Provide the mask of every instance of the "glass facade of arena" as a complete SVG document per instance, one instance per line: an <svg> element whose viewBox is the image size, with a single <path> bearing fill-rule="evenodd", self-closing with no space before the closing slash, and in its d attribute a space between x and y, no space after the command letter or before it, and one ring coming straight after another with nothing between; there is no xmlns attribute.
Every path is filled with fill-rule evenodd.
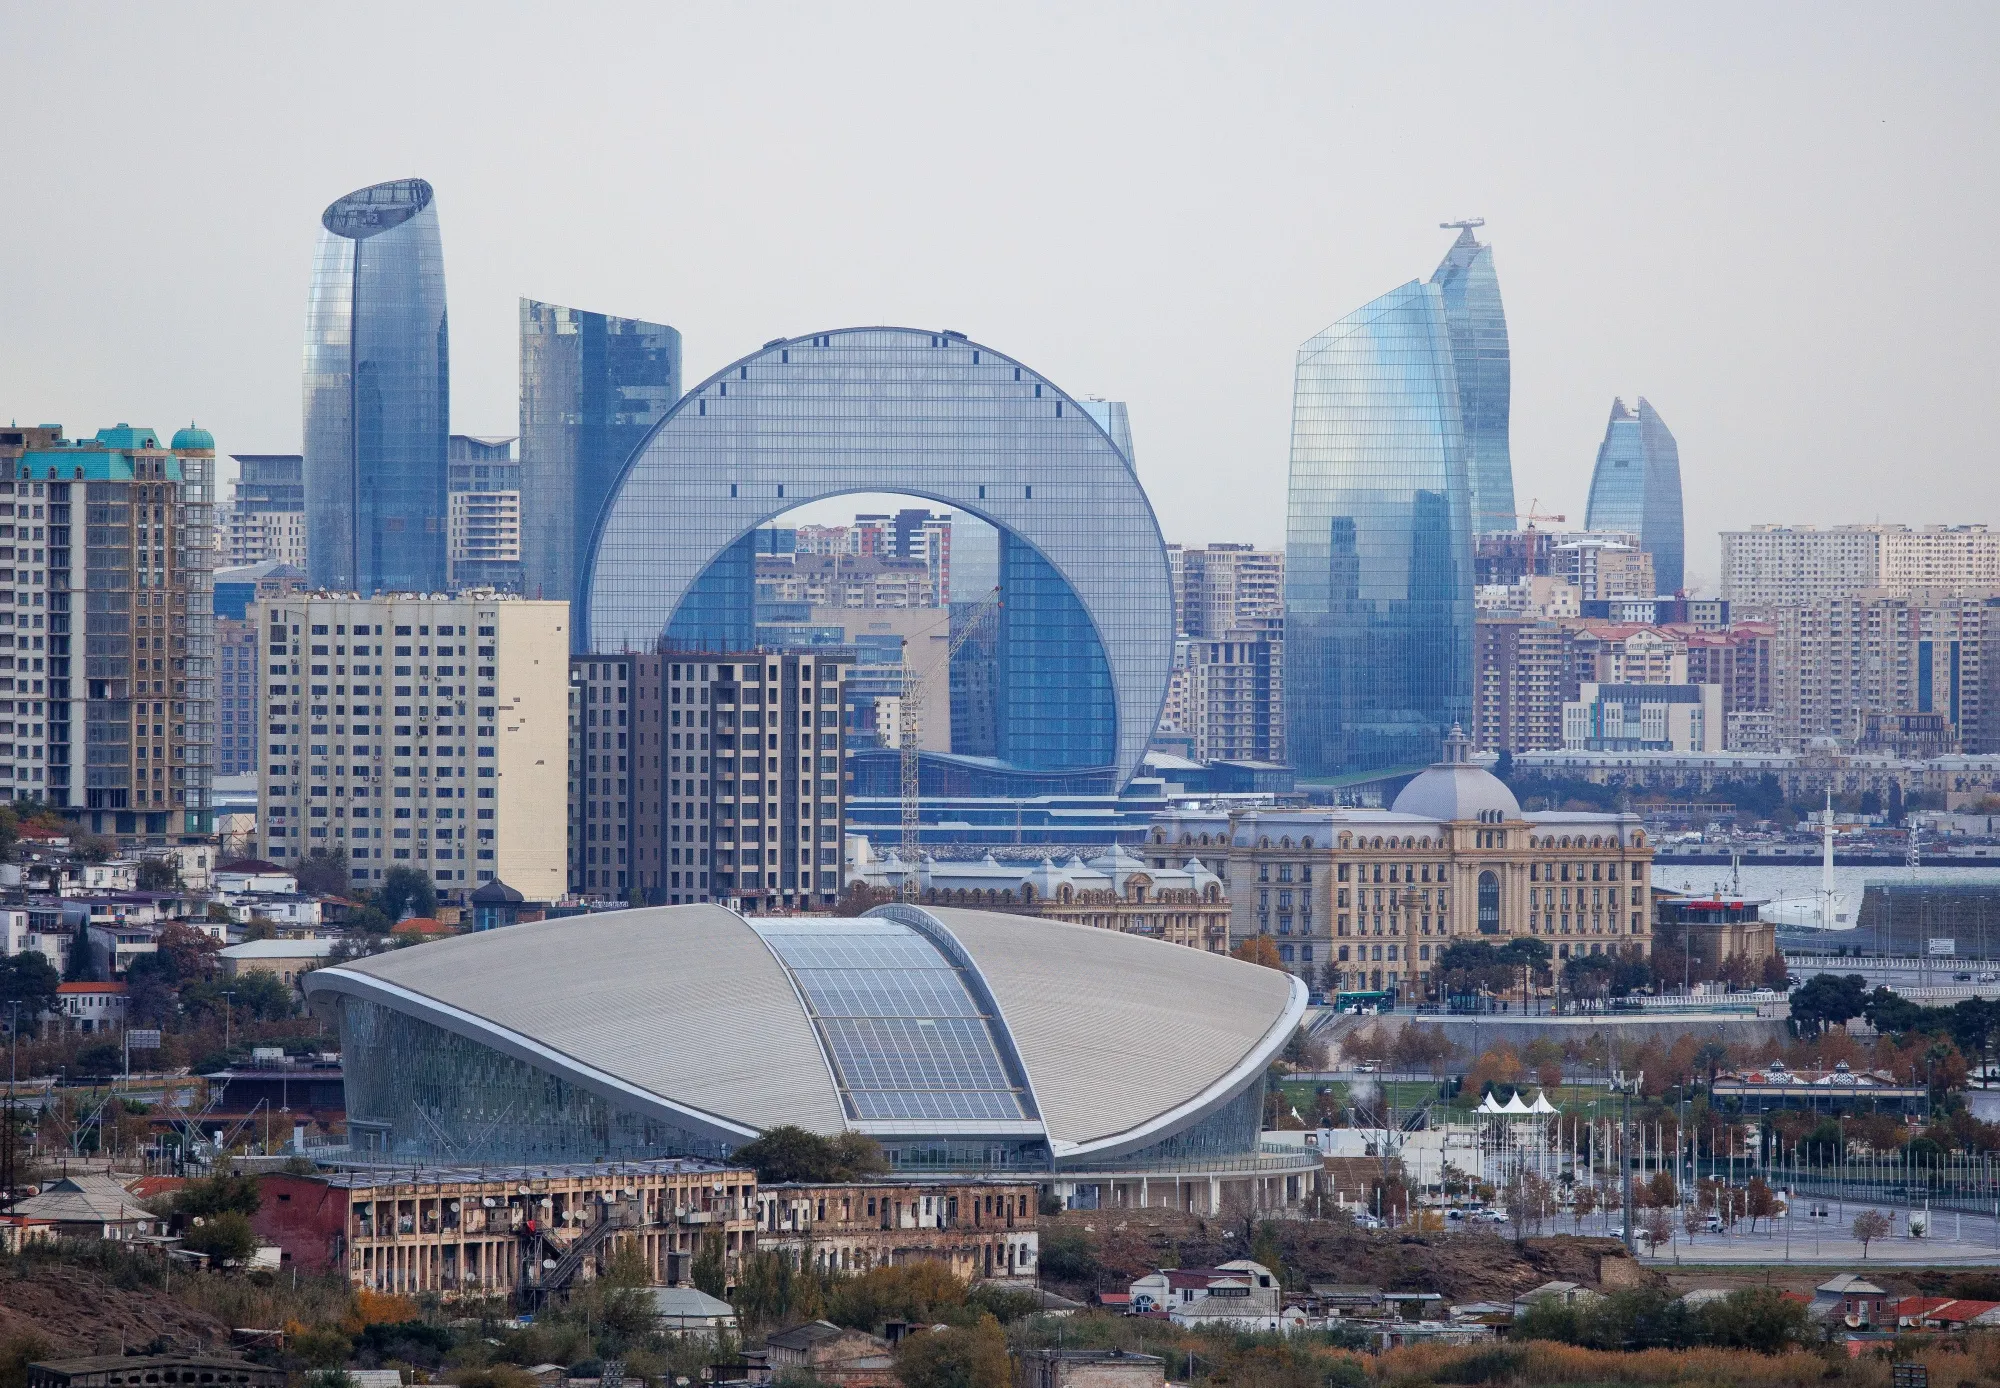
<svg viewBox="0 0 2000 1388"><path fill-rule="evenodd" d="M775 341L690 390L631 458L598 522L581 625L592 650L653 649L663 638L680 647L741 648L733 628L752 614L751 553L738 548L759 526L806 503L851 493L891 491L941 503L981 519L1011 538L1013 583L1002 599L1020 618L997 636L997 704L1013 696L1013 711L994 732L999 756L1032 771L1094 765L1121 784L1135 773L1164 701L1173 648L1171 578L1158 525L1130 462L1123 411L1085 408L1027 366L955 333L893 328L861 328Z"/></svg>
<svg viewBox="0 0 2000 1388"><path fill-rule="evenodd" d="M1439 285L1411 282L1356 310L1301 346L1297 366L1289 485L1286 581L1287 741L1293 763L1303 774L1333 776L1424 765L1434 761L1452 724L1470 724L1473 638L1471 483L1448 313Z"/></svg>
<svg viewBox="0 0 2000 1388"><path fill-rule="evenodd" d="M1656 411L1642 396L1635 414L1620 398L1614 401L1603 442L1598 451L1586 513L1586 527L1591 530L1623 531L1638 534L1641 548L1652 556L1658 593L1675 594L1684 586L1685 547L1680 469L1676 440Z"/></svg>
<svg viewBox="0 0 2000 1388"><path fill-rule="evenodd" d="M961 967L915 928L895 921L874 918L842 922L751 922L789 974L811 1018L850 1120L868 1132L877 1123L915 1123L934 1131L940 1123L1023 1125L1033 1121L1033 1104L990 1003L982 1006Z"/></svg>
<svg viewBox="0 0 2000 1388"><path fill-rule="evenodd" d="M628 457L680 396L682 349L680 334L672 327L524 299L520 301L520 441L523 488L524 592L533 597L572 600L580 596L591 537L600 511Z"/></svg>
<svg viewBox="0 0 2000 1388"><path fill-rule="evenodd" d="M345 196L325 209L311 280L304 365L304 478L309 572L316 587L368 594L379 591L443 591L447 583L449 364L444 268L432 187L421 178L381 183Z"/></svg>
<svg viewBox="0 0 2000 1388"><path fill-rule="evenodd" d="M1511 364L1504 309L1493 263L1492 247L1477 242L1470 226L1461 225L1459 236L1430 280L1440 290L1451 343L1467 452L1474 534L1513 530L1516 523L1509 436L1511 391Z"/></svg>
<svg viewBox="0 0 2000 1388"><path fill-rule="evenodd" d="M567 1078L376 1001L340 995L345 1094L351 1144L357 1156L401 1160L552 1162L643 1159L670 1156L725 1157L731 1145L679 1126L636 1105L621 1105Z"/></svg>

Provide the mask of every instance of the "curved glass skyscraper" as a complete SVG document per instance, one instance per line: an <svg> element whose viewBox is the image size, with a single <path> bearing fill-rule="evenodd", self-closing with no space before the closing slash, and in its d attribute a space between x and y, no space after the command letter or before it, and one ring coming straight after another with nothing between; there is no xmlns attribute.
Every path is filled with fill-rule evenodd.
<svg viewBox="0 0 2000 1388"><path fill-rule="evenodd" d="M1122 410L1098 414L1025 364L955 332L867 326L773 341L689 390L631 457L599 516L580 621L592 650L742 650L754 642L754 531L788 510L840 494L892 491L941 503L998 529L1001 603L994 630L997 773L1088 773L1121 786L1135 774L1164 702L1173 654L1172 587L1164 541L1132 464Z"/></svg>
<svg viewBox="0 0 2000 1388"><path fill-rule="evenodd" d="M1294 764L1307 775L1333 775L1425 765L1435 760L1449 727L1470 722L1472 676L1472 493L1467 442L1445 288L1436 282L1405 284L1350 314L1304 344L1298 355L1289 484L1286 597L1288 747Z"/></svg>
<svg viewBox="0 0 2000 1388"><path fill-rule="evenodd" d="M680 396L682 336L672 327L524 299L520 301L520 426L523 493L522 538L525 594L539 598L577 600L581 595L590 542L598 515L627 458Z"/></svg>
<svg viewBox="0 0 2000 1388"><path fill-rule="evenodd" d="M1451 343L1468 457L1474 533L1514 530L1516 520L1509 440L1511 364L1504 310L1489 245L1482 245L1473 237L1473 223L1457 223L1460 234L1430 279L1440 290Z"/></svg>
<svg viewBox="0 0 2000 1388"><path fill-rule="evenodd" d="M1684 535L1681 479L1676 441L1653 406L1640 396L1636 414L1620 399L1614 400L1606 433L1597 455L1586 514L1587 529L1637 533L1641 548L1652 556L1658 592L1674 595L1684 587Z"/></svg>
<svg viewBox="0 0 2000 1388"><path fill-rule="evenodd" d="M380 183L340 198L325 210L314 262L304 354L304 478L309 572L315 586L367 594L379 591L443 591L447 584L449 381L445 280L433 188L420 178Z"/></svg>

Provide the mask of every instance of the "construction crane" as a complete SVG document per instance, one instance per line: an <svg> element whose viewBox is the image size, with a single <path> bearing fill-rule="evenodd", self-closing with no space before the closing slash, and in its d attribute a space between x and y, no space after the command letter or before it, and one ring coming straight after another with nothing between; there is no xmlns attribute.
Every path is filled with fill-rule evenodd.
<svg viewBox="0 0 2000 1388"><path fill-rule="evenodd" d="M1566 516L1562 514L1539 513L1539 498L1531 500L1529 512L1480 512L1482 518L1495 518L1524 519L1528 521L1527 529L1533 530L1537 521L1549 521L1566 524Z"/></svg>
<svg viewBox="0 0 2000 1388"><path fill-rule="evenodd" d="M948 677L949 667L969 638L1001 606L1001 593L997 587L965 619L958 632L951 637L945 657L919 675L906 661L898 714L898 732L901 768L902 814L901 855L905 864L900 893L905 900L916 896L916 867L919 855L919 809L920 767L918 748L922 708L930 680L943 670Z"/></svg>

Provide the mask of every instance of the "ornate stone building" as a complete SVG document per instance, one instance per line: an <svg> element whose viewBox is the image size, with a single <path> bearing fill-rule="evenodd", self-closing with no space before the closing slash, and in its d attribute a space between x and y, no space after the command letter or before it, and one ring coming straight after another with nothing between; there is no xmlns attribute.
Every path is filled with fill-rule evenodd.
<svg viewBox="0 0 2000 1388"><path fill-rule="evenodd" d="M1226 853L1231 947L1257 935L1272 937L1281 964L1325 990L1396 990L1403 998L1433 996L1432 965L1455 939L1545 939L1557 961L1581 954L1651 952L1650 867L1654 851L1636 815L1560 811L1525 813L1503 781L1470 762L1470 741L1456 730L1446 742L1445 759L1411 779L1389 809L1253 810L1161 815L1146 847L1151 853Z"/></svg>

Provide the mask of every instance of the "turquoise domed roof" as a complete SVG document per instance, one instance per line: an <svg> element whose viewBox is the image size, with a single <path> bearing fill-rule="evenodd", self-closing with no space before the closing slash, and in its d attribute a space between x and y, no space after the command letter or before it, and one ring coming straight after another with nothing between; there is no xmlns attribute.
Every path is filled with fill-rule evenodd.
<svg viewBox="0 0 2000 1388"><path fill-rule="evenodd" d="M191 423L188 427L178 430L172 438L170 447L174 451L179 452L203 450L214 451L214 439L209 431L196 427Z"/></svg>

